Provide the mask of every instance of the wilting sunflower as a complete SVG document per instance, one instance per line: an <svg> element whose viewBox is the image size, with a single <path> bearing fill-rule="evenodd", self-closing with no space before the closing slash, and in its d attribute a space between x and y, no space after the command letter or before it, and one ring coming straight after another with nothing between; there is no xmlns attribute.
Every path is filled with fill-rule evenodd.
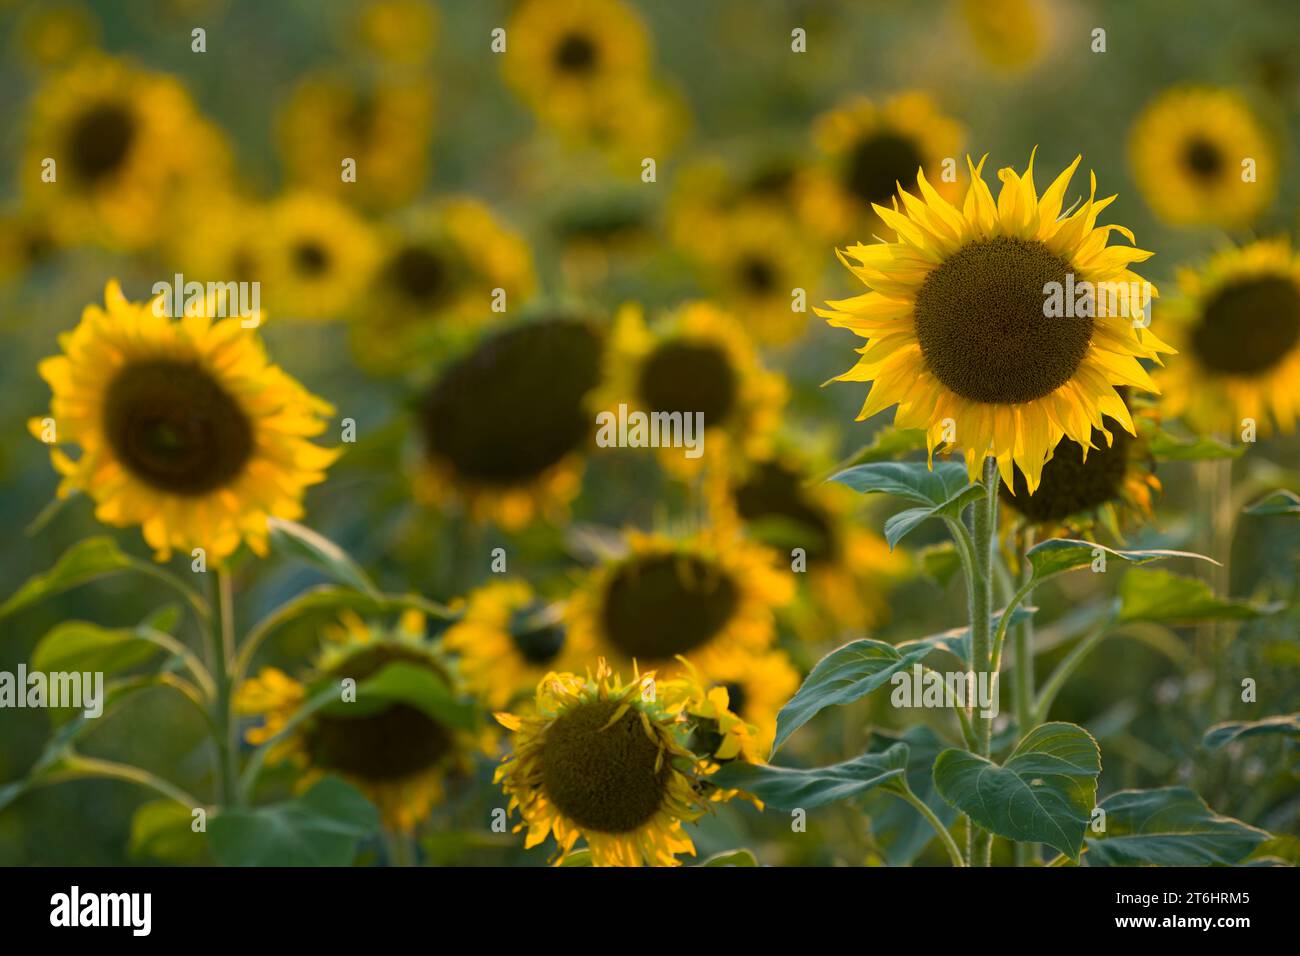
<svg viewBox="0 0 1300 956"><path fill-rule="evenodd" d="M270 308L290 318L334 318L346 313L366 290L378 260L379 246L369 226L345 205L322 195L295 192L276 201L268 207L264 240L262 292Z"/></svg>
<svg viewBox="0 0 1300 956"><path fill-rule="evenodd" d="M1120 389L1137 427L1137 435L1130 435L1118 422L1106 416L1102 428L1093 428L1090 447L1083 446L1068 438L1061 439L1043 468L1038 488L1030 495L1023 474L1017 467L1013 487L1002 486L1002 499L1008 507L1002 514L1013 525L1031 525L1050 538L1063 528L1067 536L1086 530L1095 520L1120 538L1123 524L1151 519L1161 483L1154 473L1155 462L1146 439L1154 424L1151 408L1127 397L1127 389Z"/></svg>
<svg viewBox="0 0 1300 956"><path fill-rule="evenodd" d="M858 364L836 380L873 383L858 421L897 403L896 426L925 429L931 453L940 444L963 449L971 476L976 477L986 455L995 456L1004 482L1013 483L1013 465L1021 468L1029 491L1037 489L1044 464L1062 436L1086 446L1108 415L1133 435L1134 424L1115 385L1159 392L1139 361L1174 351L1150 332L1147 298L1155 292L1128 268L1152 254L1134 247L1105 245L1112 230L1132 240L1132 232L1120 225L1096 226L1097 216L1115 197L1097 200L1095 175L1087 201L1067 216L1060 212L1079 157L1039 197L1033 181L1033 156L1023 177L1009 167L999 170L1002 187L997 201L970 159L971 183L960 211L937 194L923 172L917 176L921 198L902 192L902 210L876 206L876 211L898 235L897 241L850 247L840 259L871 290L817 313L866 340ZM1094 297L1105 308L1083 307L1051 318L1047 290L1070 282L1116 293ZM1111 307L1122 291L1134 290L1125 308Z"/></svg>
<svg viewBox="0 0 1300 956"><path fill-rule="evenodd" d="M353 199L372 208L392 208L418 195L426 180L428 150L433 128L433 83L426 77L381 80L369 85L360 85L351 80L327 74L310 76L298 86L280 118L280 149L293 184L315 191ZM342 177L344 159L355 160L356 178L350 182Z"/></svg>
<svg viewBox="0 0 1300 956"><path fill-rule="evenodd" d="M899 94L880 106L865 97L854 97L815 121L814 141L825 158L820 168L803 178L800 200L801 217L831 239L874 235L890 228L873 214L874 204L889 205L899 185L913 182L919 169L923 170L943 198L954 199L959 185L944 178L943 160L956 158L966 137L962 125L942 113L936 103L924 92L914 91Z"/></svg>
<svg viewBox="0 0 1300 956"><path fill-rule="evenodd" d="M638 309L626 306L617 316L609 355L606 384L592 399L597 409L617 415L621 404L630 412L702 415L704 428L703 454L688 458L683 447L659 447L659 459L666 469L681 476L697 473L709 460L724 461L728 452L755 455L766 451L786 397L786 381L778 374L764 369L749 333L734 315L708 302L692 302L678 308L653 327L647 327Z"/></svg>
<svg viewBox="0 0 1300 956"><path fill-rule="evenodd" d="M546 121L567 132L590 128L607 113L609 90L641 86L646 78L650 48L644 25L632 9L619 0L521 0L507 25L508 48L503 58L505 78L512 88Z"/></svg>
<svg viewBox="0 0 1300 956"><path fill-rule="evenodd" d="M1150 206L1161 219L1175 225L1212 225L1230 229L1249 225L1276 195L1279 170L1276 145L1245 100L1231 90L1193 87L1169 89L1152 102L1135 121L1130 134L1129 154L1137 185ZM1253 181L1243 181L1246 159L1253 160Z"/></svg>
<svg viewBox="0 0 1300 956"><path fill-rule="evenodd" d="M558 315L530 319L490 333L475 347L438 372L418 406L418 423L424 462L415 490L422 499L443 508L458 498L475 518L491 519L504 528L518 529L537 516L559 520L580 488L583 453L594 435L594 424L586 403L588 393L599 383L603 346L602 332L586 319Z"/></svg>
<svg viewBox="0 0 1300 956"><path fill-rule="evenodd" d="M1289 433L1300 415L1300 271L1300 261L1285 238L1258 241L1220 252L1199 268L1179 271L1179 296L1160 312L1181 355L1158 379L1167 392L1162 408L1168 417L1182 416L1192 427L1204 433L1234 434L1251 418L1265 435L1274 427Z"/></svg>
<svg viewBox="0 0 1300 956"><path fill-rule="evenodd" d="M696 792L695 756L679 741L681 694L661 694L652 673L635 674L631 683L622 683L602 661L585 678L569 673L550 673L537 686L535 711L519 716L498 712L497 721L516 734L514 747L494 776L510 799L509 811L518 811L523 821L515 829L529 828L524 845L530 849L553 835L559 850L554 862L560 865L582 837L590 850L593 866L678 865L677 854L694 854L694 846L682 825L700 817L704 806ZM676 708L664 704L663 695L675 700Z"/></svg>
<svg viewBox="0 0 1300 956"><path fill-rule="evenodd" d="M449 329L467 328L495 316L493 299L501 289L501 308L509 309L525 303L536 287L531 249L520 235L501 224L484 204L469 198L452 198L410 212L383 237L383 250L369 290L353 319L354 340L357 352L368 365L383 370L425 358L431 346L445 341Z"/></svg>
<svg viewBox="0 0 1300 956"><path fill-rule="evenodd" d="M137 248L165 234L172 224L168 214L223 182L229 168L226 147L217 130L200 117L185 90L171 77L140 71L120 61L94 55L53 76L35 97L24 163L32 173L23 177L31 205L48 210L57 233L70 240L91 239L114 247ZM54 160L55 181L43 181L47 158Z"/></svg>
<svg viewBox="0 0 1300 956"><path fill-rule="evenodd" d="M765 762L774 740L777 714L796 692L800 684L800 675L783 651L773 650L759 654L738 656L717 663L710 681L700 682L698 674L692 679L703 691L694 693L686 708L687 714L716 723L696 732L696 738L707 738L711 732L716 738L704 747L709 755L722 760L740 758L750 762ZM699 747L691 746L698 753Z"/></svg>
<svg viewBox="0 0 1300 956"><path fill-rule="evenodd" d="M297 785L304 790L325 774L338 774L358 786L379 809L385 825L393 831L411 832L443 797L446 776L463 768L482 740L469 719L451 721L439 718L413 700L367 699L364 682L397 665L425 674L449 696L456 692L449 669L426 639L424 616L409 611L394 628L375 626L348 612L338 626L327 629L314 672L306 681L299 681L274 668L266 668L238 688L233 702L238 713L264 718L261 724L246 731L246 740L259 745L279 735L292 720L299 720L292 732L273 747L267 758L271 763L292 762L303 772ZM315 695L347 678L356 682L356 700L329 704L302 720L296 715ZM453 712L468 715L471 711L461 707Z"/></svg>
<svg viewBox="0 0 1300 956"><path fill-rule="evenodd" d="M680 672L679 656L697 667L704 678L711 679L716 669L725 669L736 656L747 656L767 650L775 639L774 611L793 598L792 574L778 568L771 551L723 533L705 532L683 539L632 532L628 533L628 554L595 567L569 602L568 615L571 636L618 664L651 667L670 677Z"/></svg>
<svg viewBox="0 0 1300 956"><path fill-rule="evenodd" d="M815 474L826 469L813 466L810 456L795 450L794 443L786 440L771 455L735 465L710 483L711 504L715 522L725 527L738 526L752 537L793 562L798 548L804 563L796 578L807 585L806 594L790 605L785 614L798 634L809 640L824 640L828 635L859 632L883 626L889 619L888 591L909 574L909 560L903 551L891 551L885 540L854 517L861 498L844 486L818 481Z"/></svg>
<svg viewBox="0 0 1300 956"><path fill-rule="evenodd" d="M594 662L584 648L574 641L563 623L561 605L540 600L522 579L490 583L468 594L462 618L443 634L442 647L459 658L459 672L468 687L492 709L506 708L521 695L530 695L547 672L584 670Z"/></svg>
<svg viewBox="0 0 1300 956"><path fill-rule="evenodd" d="M149 304L128 302L115 280L107 285L104 308L88 305L77 328L59 337L63 354L42 360L38 369L53 391L50 416L29 420L31 433L51 445L52 464L63 477L58 495L84 490L96 503L96 518L113 526L141 525L145 540L162 561L175 549L204 548L209 562L220 562L244 541L258 554L266 553L267 517L300 518L305 487L320 482L339 452L314 445L307 439L322 432L333 409L268 360L258 334L238 317L212 320L218 306L215 297L177 322ZM72 459L60 446L77 445L80 456Z"/></svg>

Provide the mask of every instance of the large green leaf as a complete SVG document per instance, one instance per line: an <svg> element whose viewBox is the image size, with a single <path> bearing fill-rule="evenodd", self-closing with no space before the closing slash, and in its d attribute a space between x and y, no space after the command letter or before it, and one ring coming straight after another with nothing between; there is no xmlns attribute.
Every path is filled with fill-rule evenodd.
<svg viewBox="0 0 1300 956"><path fill-rule="evenodd" d="M938 462L932 469L922 462L888 462L872 463L849 468L834 475L829 480L849 487L864 494L880 493L889 494L928 507L941 506L971 486L965 466L955 462Z"/></svg>
<svg viewBox="0 0 1300 956"><path fill-rule="evenodd" d="M79 671L102 672L106 675L118 674L144 664L161 650L156 644L138 636L132 628L107 629L89 622L69 621L57 625L39 640L32 653L31 666L34 670L49 672L68 672Z"/></svg>
<svg viewBox="0 0 1300 956"><path fill-rule="evenodd" d="M193 831L193 809L170 800L149 801L138 807L132 819L129 846L131 857L159 860L174 863L192 863L204 858L208 850L208 842L203 832Z"/></svg>
<svg viewBox="0 0 1300 956"><path fill-rule="evenodd" d="M1029 550L1026 554L1031 566L1033 575L1031 584L1035 585L1046 579L1068 571L1091 567L1100 553L1108 564L1113 561L1138 565L1174 558L1189 558L1217 563L1214 559L1191 552L1159 549L1151 550L1118 550L1082 540L1053 538L1042 542Z"/></svg>
<svg viewBox="0 0 1300 956"><path fill-rule="evenodd" d="M716 853L702 861L697 865L707 867L758 867L759 863L753 852L743 848Z"/></svg>
<svg viewBox="0 0 1300 956"><path fill-rule="evenodd" d="M1235 721L1220 723L1211 727L1205 732L1202 743L1209 749L1217 749L1235 741L1260 736L1286 735L1293 737L1300 737L1300 713L1272 716L1254 721Z"/></svg>
<svg viewBox="0 0 1300 956"><path fill-rule="evenodd" d="M985 495L985 489L979 485L969 484L939 504L908 509L891 516L884 524L884 533L888 544L891 549L920 524L929 519L947 517L956 519L969 504Z"/></svg>
<svg viewBox="0 0 1300 956"><path fill-rule="evenodd" d="M1255 516L1300 515L1300 495L1285 489L1280 489L1268 495L1244 509L1244 513Z"/></svg>
<svg viewBox="0 0 1300 956"><path fill-rule="evenodd" d="M1101 757L1095 740L1084 729L1069 723L1054 722L1041 725L1023 738L1002 766L963 750L950 749L940 754L934 765L934 781L942 797L988 831L1011 840L1046 844L1077 861L1095 800Z"/></svg>
<svg viewBox="0 0 1300 956"><path fill-rule="evenodd" d="M711 783L724 788L735 788L754 795L766 805L777 810L810 809L864 793L880 785L903 777L907 762L907 744L897 743L882 753L868 753L834 765L810 769L794 769L747 763L737 761L725 765L709 778Z"/></svg>
<svg viewBox="0 0 1300 956"><path fill-rule="evenodd" d="M1216 598L1208 584L1201 580L1154 568L1134 568L1125 574L1119 586L1120 605L1118 619L1122 622L1147 621L1173 624L1209 620L1243 620L1272 612L1273 608L1257 607L1248 603Z"/></svg>
<svg viewBox="0 0 1300 956"><path fill-rule="evenodd" d="M135 571L163 581L183 595L201 613L206 613L206 604L201 597L184 583L158 566L126 554L108 536L97 536L80 541L64 552L49 571L30 577L0 608L0 620L42 600L106 576L127 571Z"/></svg>
<svg viewBox="0 0 1300 956"><path fill-rule="evenodd" d="M1190 438L1183 438L1159 428L1147 438L1147 449L1156 460L1177 461L1219 460L1240 457L1246 449L1245 445L1232 446L1212 437L1201 436Z"/></svg>
<svg viewBox="0 0 1300 956"><path fill-rule="evenodd" d="M359 842L377 831L379 824L378 812L354 787L336 778L326 777L297 799L286 802L252 809L226 808L207 825L214 856L218 863L229 866L346 866L352 862Z"/></svg>
<svg viewBox="0 0 1300 956"><path fill-rule="evenodd" d="M920 853L936 836L936 832L914 806L882 791L877 790L867 795L864 805L876 843L890 866L906 866L911 864ZM909 789L930 808L946 827L957 818L957 811L938 794L933 782L932 769L937 756L948 746L929 726L918 725L909 728L901 734L885 731L873 731L870 752L882 752L897 743L905 743L908 748L906 779Z"/></svg>
<svg viewBox="0 0 1300 956"><path fill-rule="evenodd" d="M403 704L420 710L443 725L468 730L476 726L477 712L473 704L459 698L445 679L430 668L397 660L357 684L354 701L337 700L320 710L332 717L364 717L397 704ZM348 674L341 672L327 680L335 684ZM312 696L322 685L318 682Z"/></svg>
<svg viewBox="0 0 1300 956"><path fill-rule="evenodd" d="M372 596L378 594L374 584L357 563L336 544L318 533L298 523L278 518L268 518L271 546L280 554L305 561L340 583Z"/></svg>
<svg viewBox="0 0 1300 956"><path fill-rule="evenodd" d="M1127 790L1110 795L1098 805L1105 812L1103 833L1094 833L1090 827L1085 839L1088 849L1086 860L1089 866L1124 866L1147 865L1182 866L1228 865L1240 862L1269 838L1269 834L1235 819L1215 814L1195 792L1185 787L1168 787L1154 790Z"/></svg>

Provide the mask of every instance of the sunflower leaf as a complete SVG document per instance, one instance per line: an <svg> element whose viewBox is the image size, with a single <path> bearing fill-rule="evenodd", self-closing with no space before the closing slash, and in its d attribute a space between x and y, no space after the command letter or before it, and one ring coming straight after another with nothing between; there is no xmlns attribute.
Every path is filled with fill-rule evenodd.
<svg viewBox="0 0 1300 956"><path fill-rule="evenodd" d="M1232 446L1212 437L1183 438L1159 428L1148 439L1148 449L1151 455L1158 460L1171 461L1190 461L1232 459L1240 457L1245 451L1245 445Z"/></svg>
<svg viewBox="0 0 1300 956"><path fill-rule="evenodd" d="M747 763L737 761L725 765L709 778L710 782L725 789L738 789L756 797L767 806L777 810L811 809L864 793L876 787L901 778L906 771L908 748L905 743L896 743L881 753L868 753L834 765L809 769L795 769Z"/></svg>
<svg viewBox="0 0 1300 956"><path fill-rule="evenodd" d="M1217 749L1239 740L1258 736L1287 735L1300 738L1300 713L1271 716L1253 721L1234 721L1219 723L1209 728L1203 736L1202 743L1207 749Z"/></svg>
<svg viewBox="0 0 1300 956"><path fill-rule="evenodd" d="M357 563L337 545L322 535L298 523L273 517L268 519L271 546L280 554L302 560L323 572L336 581L371 596L376 596L378 592L374 584Z"/></svg>
<svg viewBox="0 0 1300 956"><path fill-rule="evenodd" d="M745 848L739 848L734 850L724 851L714 854L697 864L704 867L758 867L760 864L752 851Z"/></svg>
<svg viewBox="0 0 1300 956"><path fill-rule="evenodd" d="M873 834L887 862L892 866L909 866L926 846L935 839L936 833L929 823L912 805L878 790L868 794L864 806ZM932 767L939 753L948 746L929 726L916 725L900 733L889 731L872 731L871 752L883 751L897 742L905 743L909 749L906 779L909 789L930 808L946 827L957 818L957 811L937 793L933 782Z"/></svg>
<svg viewBox="0 0 1300 956"><path fill-rule="evenodd" d="M965 466L956 462L938 462L932 469L923 462L901 462L885 461L856 466L834 474L829 480L849 487L864 494L882 493L891 495L931 508L944 505L971 486Z"/></svg>
<svg viewBox="0 0 1300 956"><path fill-rule="evenodd" d="M458 698L446 680L430 668L403 661L394 661L356 684L354 700L339 699L321 708L323 713L340 718L363 717L399 704L414 708L446 726L469 730L477 725L477 712L473 705ZM350 675L341 672L314 686L312 697L328 683L336 684Z"/></svg>
<svg viewBox="0 0 1300 956"><path fill-rule="evenodd" d="M934 784L944 799L988 831L1011 840L1046 844L1077 861L1095 801L1097 780L1101 770L1099 750L1095 740L1083 729L1070 723L1054 722L1039 726L1022 739L1002 766L965 750L949 749L940 754L933 767Z"/></svg>
<svg viewBox="0 0 1300 956"><path fill-rule="evenodd" d="M1026 553L1032 569L1031 587L1051 577L1070 571L1090 567L1097 573L1103 573L1111 560L1138 565L1174 558L1190 558L1218 564L1213 558L1192 552L1159 549L1147 550L1116 550L1094 543L1080 540L1054 538L1041 542Z"/></svg>
<svg viewBox="0 0 1300 956"><path fill-rule="evenodd" d="M208 843L203 833L193 831L193 810L171 800L158 800L145 803L139 806L132 817L128 850L132 857L138 859L151 859L174 863L192 863L203 859L208 849Z"/></svg>
<svg viewBox="0 0 1300 956"><path fill-rule="evenodd" d="M356 789L338 778L326 777L297 799L286 802L252 809L226 808L209 822L208 833L214 857L219 864L229 866L347 866L353 861L358 843L378 830L379 816L374 806Z"/></svg>
<svg viewBox="0 0 1300 956"><path fill-rule="evenodd" d="M1145 622L1178 623L1211 620L1243 620L1275 612L1279 608L1272 606L1257 606L1244 602L1216 598L1207 582L1159 569L1138 567L1128 571L1121 581L1119 588L1120 605L1118 617L1119 622Z"/></svg>
<svg viewBox="0 0 1300 956"><path fill-rule="evenodd" d="M1285 489L1279 489L1245 508L1243 513L1255 516L1300 515L1300 495Z"/></svg>
<svg viewBox="0 0 1300 956"><path fill-rule="evenodd" d="M1143 865L1188 866L1230 865L1240 862L1271 837L1268 833L1232 818L1218 815L1191 789L1177 786L1150 790L1124 790L1111 795L1099 804L1098 833L1091 827L1085 838L1088 849L1087 862L1089 866L1130 866Z"/></svg>

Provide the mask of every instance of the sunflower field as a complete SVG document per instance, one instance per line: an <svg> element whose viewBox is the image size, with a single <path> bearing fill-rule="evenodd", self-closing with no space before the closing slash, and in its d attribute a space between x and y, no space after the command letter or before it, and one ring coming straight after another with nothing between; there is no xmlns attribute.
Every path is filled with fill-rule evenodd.
<svg viewBox="0 0 1300 956"><path fill-rule="evenodd" d="M125 867L1292 867L1300 857L1300 5L1249 3L1070 0L862 0L0 0L0 865Z"/></svg>

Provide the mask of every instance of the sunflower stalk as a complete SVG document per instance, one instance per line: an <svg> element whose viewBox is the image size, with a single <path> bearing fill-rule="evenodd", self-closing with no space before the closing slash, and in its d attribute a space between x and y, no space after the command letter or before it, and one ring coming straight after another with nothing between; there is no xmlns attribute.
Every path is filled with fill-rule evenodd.
<svg viewBox="0 0 1300 956"><path fill-rule="evenodd" d="M972 585L968 594L971 642L970 670L976 675L976 686L989 686L996 693L996 678L993 674L992 619L994 573L994 545L1000 479L995 458L990 456L984 460L982 481L986 494L973 504L971 525L974 545ZM992 719L982 715L972 702L971 716L977 753L986 758L991 754ZM989 866L991 861L991 834L972 825L969 850L971 866Z"/></svg>
<svg viewBox="0 0 1300 956"><path fill-rule="evenodd" d="M1035 688L1033 633L1032 617L1028 617L1013 626L1015 653L1015 679L1013 685L1013 704L1018 735L1023 738L1038 722L1034 716ZM1042 862L1038 844L1017 843L1015 847L1016 866L1022 866ZM1027 589L1032 576L1032 569L1027 559L1021 561L1021 588L1026 588L1025 603L1032 600L1032 590ZM1017 552L1023 556L1034 545L1034 532L1032 527L1026 527L1017 546Z"/></svg>
<svg viewBox="0 0 1300 956"><path fill-rule="evenodd" d="M234 663L233 596L229 574L224 568L219 567L212 572L211 587L210 651L212 675L215 691L213 699L213 722L216 727L217 766L216 770L217 792L223 806L237 805L240 801L238 783L239 774L237 741L232 709L232 671Z"/></svg>

